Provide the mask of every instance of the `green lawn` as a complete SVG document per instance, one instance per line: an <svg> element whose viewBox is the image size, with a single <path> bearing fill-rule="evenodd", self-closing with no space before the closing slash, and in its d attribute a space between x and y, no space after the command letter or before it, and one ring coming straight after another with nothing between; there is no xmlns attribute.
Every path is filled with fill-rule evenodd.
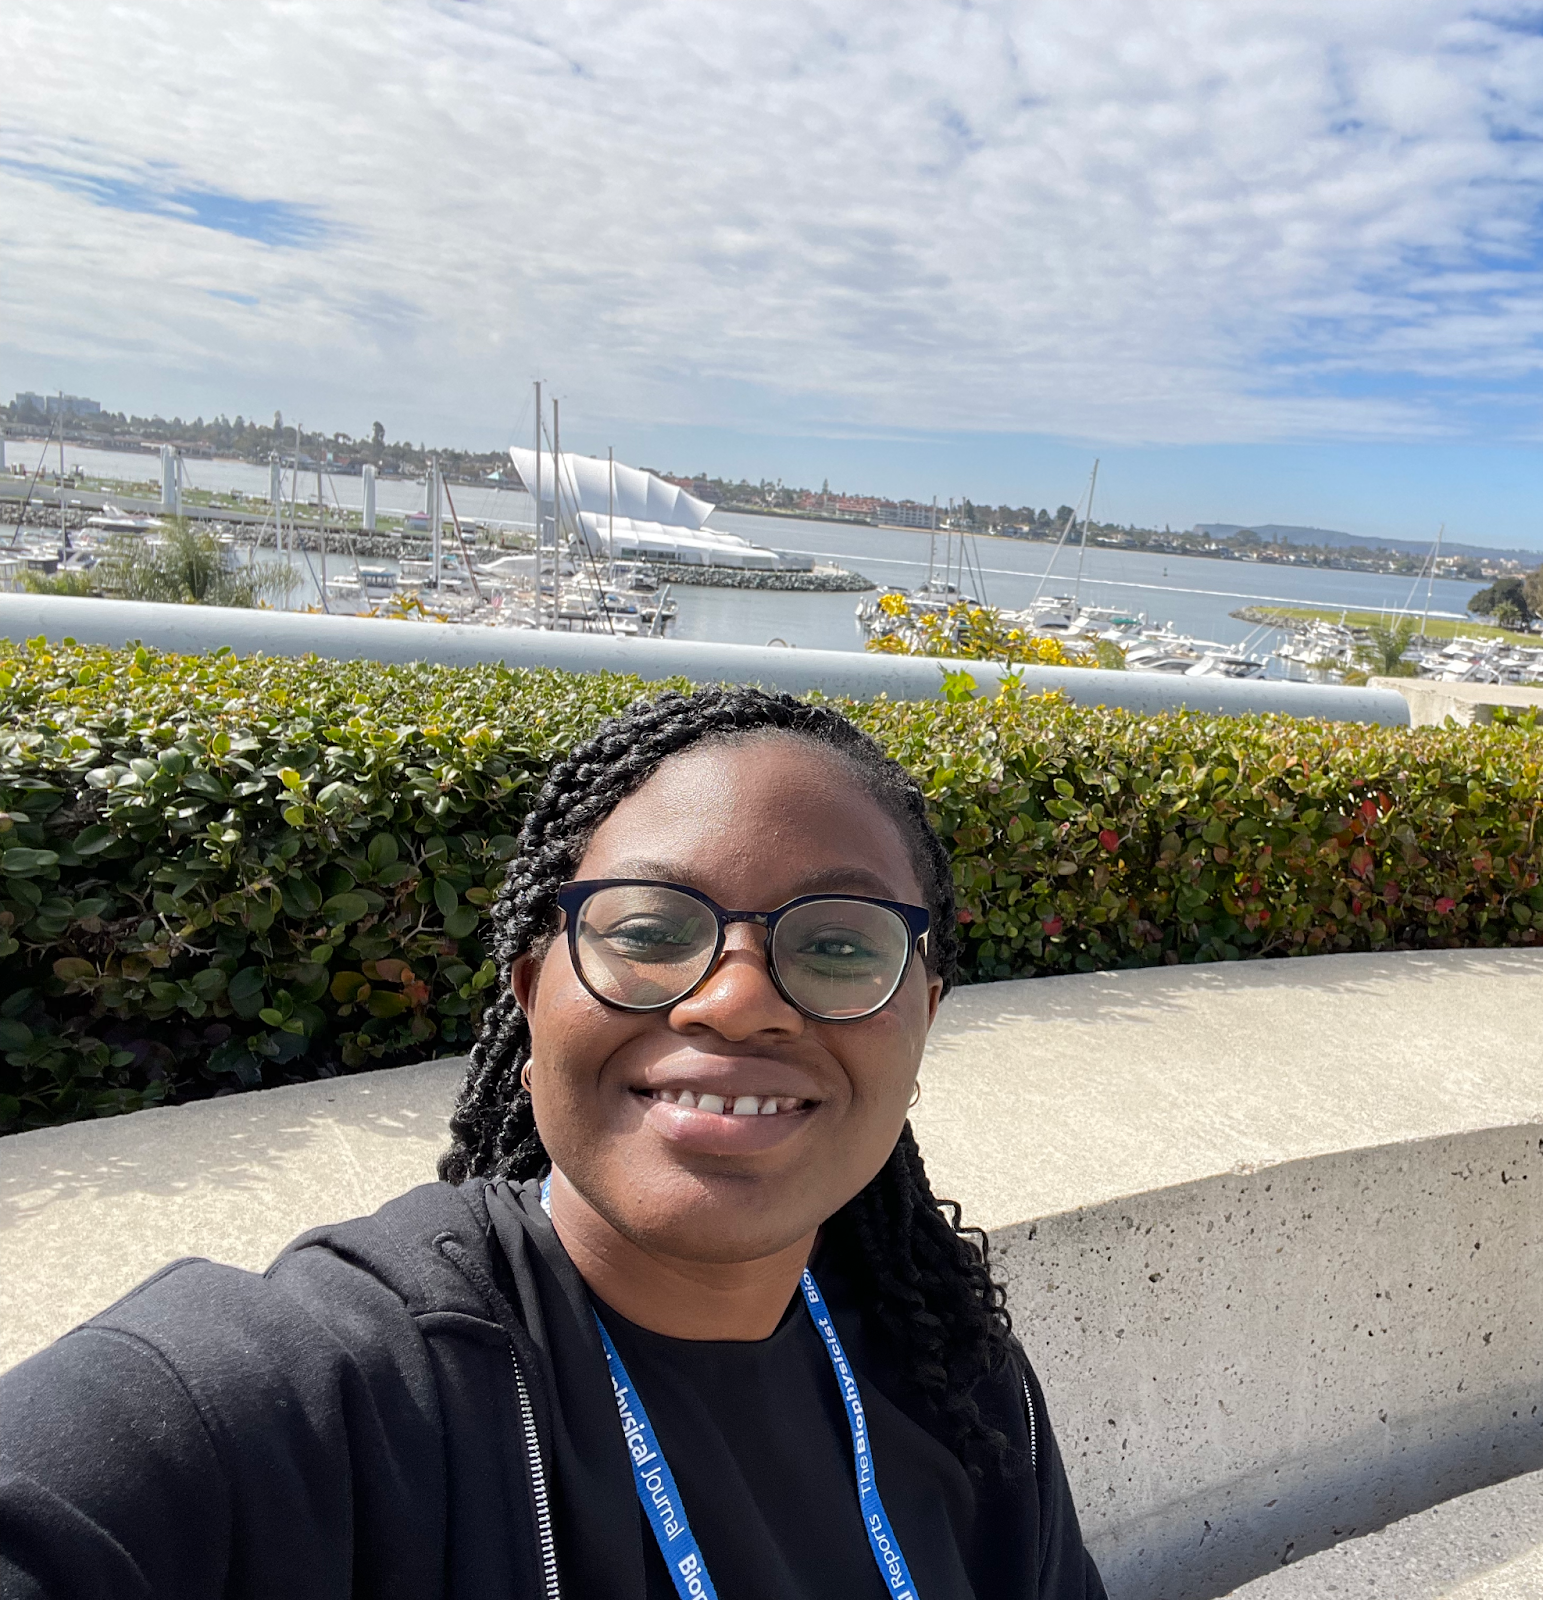
<svg viewBox="0 0 1543 1600"><path fill-rule="evenodd" d="M1251 607L1250 613L1262 621L1266 615L1284 620L1319 621L1362 628L1386 624L1397 619L1386 613L1330 608L1295 607ZM1424 631L1430 638L1448 640L1458 636L1477 638L1498 638L1523 647L1543 648L1543 635L1519 633L1466 620L1433 618L1425 624ZM1416 635L1421 631L1416 617Z"/></svg>

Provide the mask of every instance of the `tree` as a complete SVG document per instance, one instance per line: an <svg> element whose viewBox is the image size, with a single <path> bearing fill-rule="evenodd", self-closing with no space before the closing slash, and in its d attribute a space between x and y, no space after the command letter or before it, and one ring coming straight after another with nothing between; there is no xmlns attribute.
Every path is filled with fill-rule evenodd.
<svg viewBox="0 0 1543 1600"><path fill-rule="evenodd" d="M1516 613L1519 625L1532 621L1533 611L1527 592L1526 581L1519 577L1506 577L1497 580L1488 588L1475 593L1468 602L1468 609L1472 614L1499 617L1502 607L1508 607Z"/></svg>
<svg viewBox="0 0 1543 1600"><path fill-rule="evenodd" d="M1530 609L1535 616L1543 616L1543 564L1527 576L1524 582L1524 594Z"/></svg>
<svg viewBox="0 0 1543 1600"><path fill-rule="evenodd" d="M385 445L385 431L383 423L376 421L372 423L371 443L373 448L377 453L383 452Z"/></svg>
<svg viewBox="0 0 1543 1600"><path fill-rule="evenodd" d="M167 526L164 536L154 541L136 533L115 534L91 575L93 591L128 599L250 608L262 600L282 598L297 581L292 569L267 563L228 567L225 552L211 534L180 518Z"/></svg>
<svg viewBox="0 0 1543 1600"><path fill-rule="evenodd" d="M1412 640L1416 627L1415 619L1406 617L1390 627L1373 626L1367 630L1368 637L1357 646L1356 657L1367 671L1378 675L1403 677L1416 675L1416 666L1402 659Z"/></svg>

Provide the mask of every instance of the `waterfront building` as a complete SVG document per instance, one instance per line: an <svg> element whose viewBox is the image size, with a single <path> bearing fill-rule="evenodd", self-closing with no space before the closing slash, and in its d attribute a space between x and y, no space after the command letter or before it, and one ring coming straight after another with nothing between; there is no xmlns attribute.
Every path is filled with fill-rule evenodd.
<svg viewBox="0 0 1543 1600"><path fill-rule="evenodd" d="M937 525L935 506L917 503L913 501L891 502L885 501L878 504L877 519L880 523L894 526L924 529L934 529Z"/></svg>

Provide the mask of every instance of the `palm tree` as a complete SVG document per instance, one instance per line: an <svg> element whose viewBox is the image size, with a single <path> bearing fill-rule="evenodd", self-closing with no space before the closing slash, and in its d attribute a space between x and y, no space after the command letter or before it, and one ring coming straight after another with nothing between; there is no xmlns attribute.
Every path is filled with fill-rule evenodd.
<svg viewBox="0 0 1543 1600"><path fill-rule="evenodd" d="M1390 626L1374 625L1367 630L1367 638L1358 644L1356 652L1358 660L1369 673L1387 676L1415 676L1417 670L1415 664L1402 660L1414 635L1416 625L1414 618L1405 618Z"/></svg>
<svg viewBox="0 0 1543 1600"><path fill-rule="evenodd" d="M286 595L297 579L291 569L254 561L245 567L227 567L225 553L211 534L182 519L176 519L154 543L138 533L115 535L91 576L96 592L137 600L247 607Z"/></svg>

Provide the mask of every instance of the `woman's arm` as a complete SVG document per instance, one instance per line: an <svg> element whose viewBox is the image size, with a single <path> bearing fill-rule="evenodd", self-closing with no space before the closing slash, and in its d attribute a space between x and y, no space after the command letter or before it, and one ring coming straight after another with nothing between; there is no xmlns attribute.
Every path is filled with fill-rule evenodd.
<svg viewBox="0 0 1543 1600"><path fill-rule="evenodd" d="M267 1277L195 1260L173 1265L89 1323L0 1378L0 1595L53 1600L152 1595L158 1600L224 1600L231 1596L283 1595L286 1600L338 1600L391 1576L405 1593L434 1595L440 1588L445 1518L444 1455L434 1383L422 1340L398 1296L370 1275L325 1249L290 1254Z"/></svg>
<svg viewBox="0 0 1543 1600"><path fill-rule="evenodd" d="M154 1595L159 1600L213 1600L223 1592L232 1521L226 1473L197 1408L172 1367L153 1346L133 1334L87 1325L0 1377L0 1594L7 1600L70 1600Z"/></svg>

